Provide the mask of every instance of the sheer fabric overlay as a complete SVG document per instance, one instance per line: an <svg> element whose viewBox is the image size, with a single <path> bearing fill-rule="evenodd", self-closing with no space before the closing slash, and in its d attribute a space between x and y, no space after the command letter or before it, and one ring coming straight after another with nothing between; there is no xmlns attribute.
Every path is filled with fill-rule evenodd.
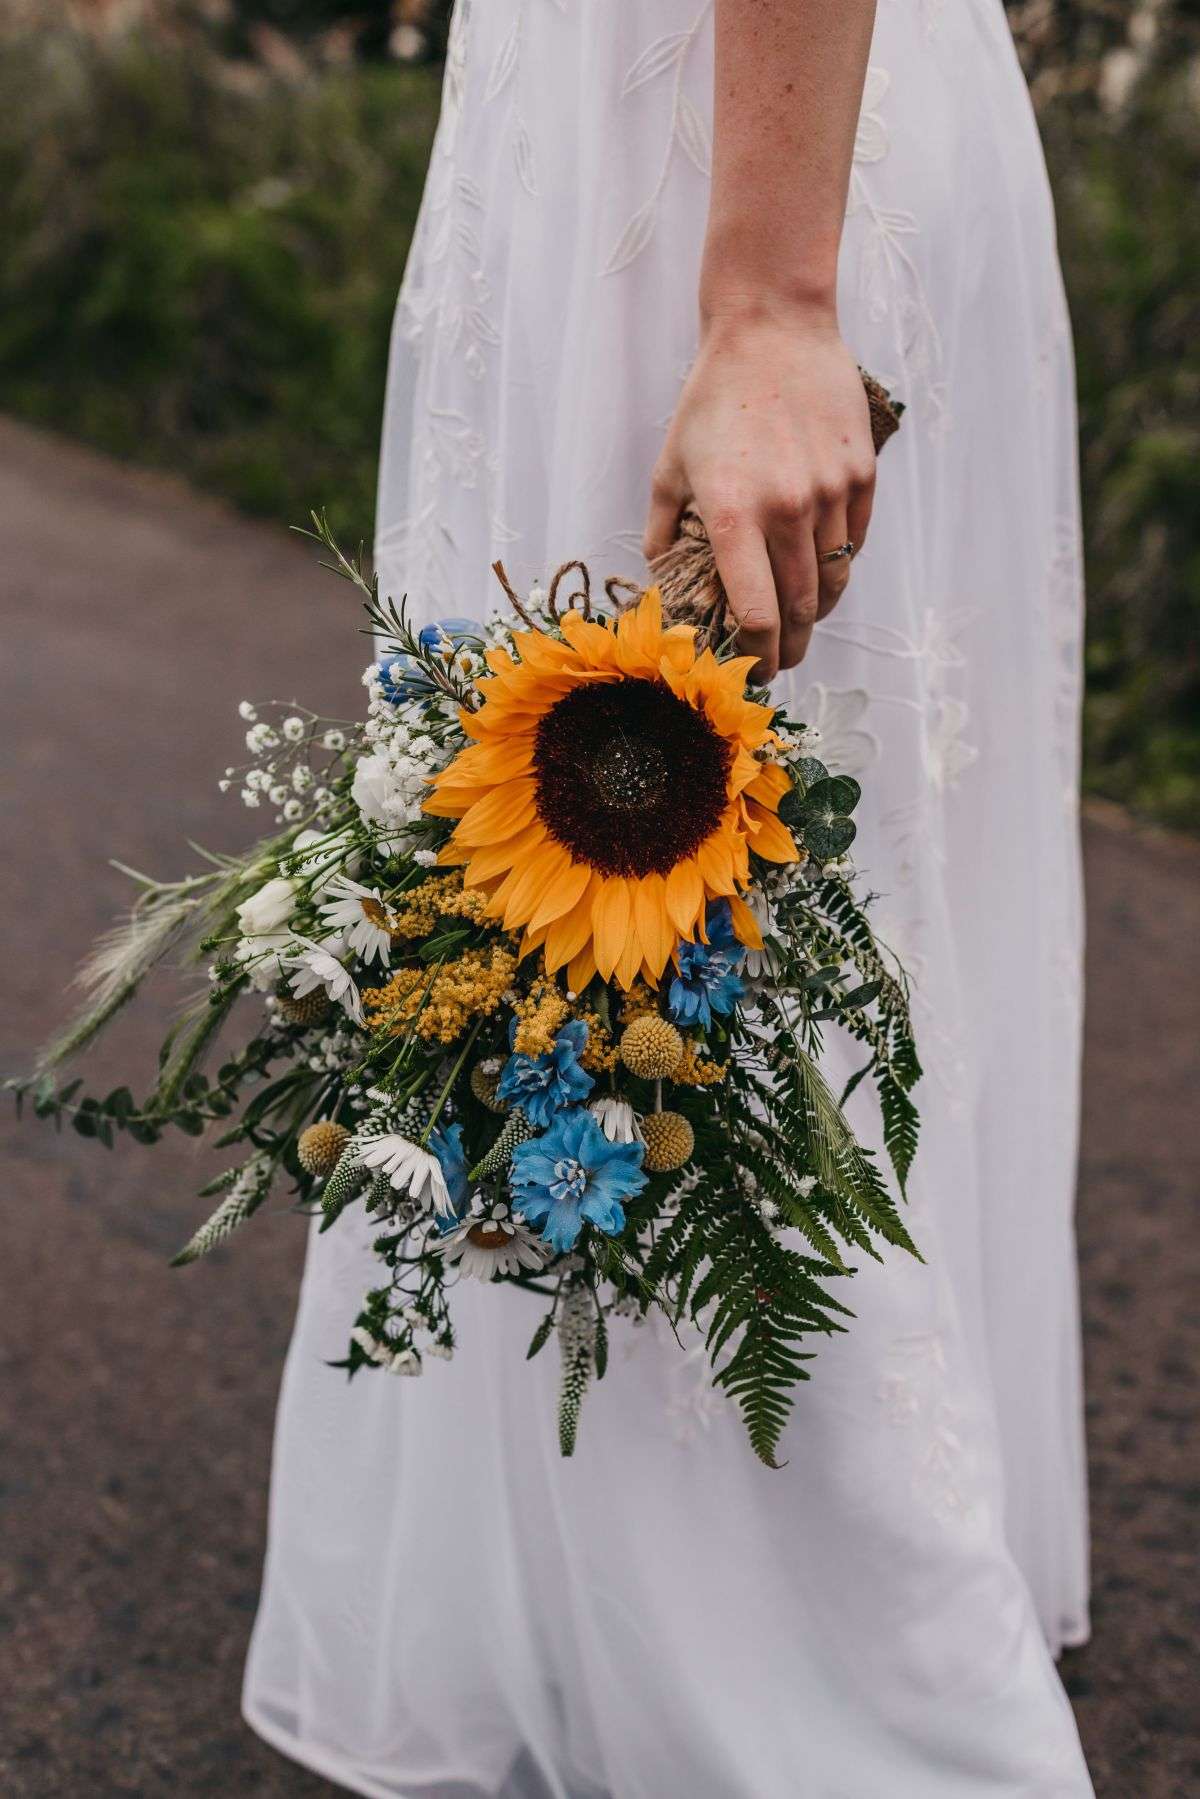
<svg viewBox="0 0 1200 1799"><path fill-rule="evenodd" d="M1050 1653L1086 1637L1087 1550L1072 1206L1079 1060L1081 923L1076 810L1081 595L1071 351L1041 149L999 0L882 0L856 146L840 274L842 330L862 362L909 404L903 429L883 458L873 527L847 596L785 686L798 714L823 732L825 759L865 782L856 860L879 892L879 928L915 976L925 1128L912 1189L911 1227L927 1258L861 1272L850 1334L821 1346L775 1474L759 1466L705 1380L702 1356L652 1325L614 1336L614 1368L587 1400L576 1459L557 1457L554 1353L525 1364L536 1302L467 1284L458 1291L461 1349L414 1382L331 1371L373 1270L367 1229L349 1218L312 1242L279 1411L266 1582L247 1673L246 1716L273 1743L357 1792L395 1799L1078 1799L1092 1791ZM485 611L491 560L502 556L519 588L576 554L600 573L643 573L638 550L649 472L696 343L695 292L709 184L712 10L698 0L460 0L447 66L442 119L392 345L376 544L383 584L424 618Z"/></svg>

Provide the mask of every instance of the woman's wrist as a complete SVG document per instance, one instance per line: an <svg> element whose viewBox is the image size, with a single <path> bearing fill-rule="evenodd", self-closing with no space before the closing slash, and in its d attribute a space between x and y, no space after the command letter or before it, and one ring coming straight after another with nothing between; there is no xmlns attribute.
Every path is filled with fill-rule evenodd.
<svg viewBox="0 0 1200 1799"><path fill-rule="evenodd" d="M716 289L708 289L702 284L699 299L702 340L717 336L737 337L740 333L765 329L786 331L789 335L818 336L838 336L836 296L833 292L781 291L777 285L765 286L750 282L724 284Z"/></svg>
<svg viewBox="0 0 1200 1799"><path fill-rule="evenodd" d="M805 259L805 268L793 274L780 269L778 256L772 266L765 270L755 267L754 259L716 255L706 248L699 287L699 309L703 330L719 322L754 324L777 322L792 328L837 328L836 262L825 268L826 258Z"/></svg>

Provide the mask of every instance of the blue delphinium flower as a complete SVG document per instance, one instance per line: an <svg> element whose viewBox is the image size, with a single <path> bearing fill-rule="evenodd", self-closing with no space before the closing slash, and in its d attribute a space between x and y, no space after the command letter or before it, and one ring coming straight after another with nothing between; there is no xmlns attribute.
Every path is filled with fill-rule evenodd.
<svg viewBox="0 0 1200 1799"><path fill-rule="evenodd" d="M531 1125L541 1129L549 1125L555 1113L582 1100L592 1090L593 1078L580 1065L579 1060L587 1040L588 1027L582 1020L572 1020L558 1031L552 1050L535 1058L515 1052L506 1063L497 1086L497 1098L522 1108Z"/></svg>
<svg viewBox="0 0 1200 1799"><path fill-rule="evenodd" d="M669 994L669 1010L676 1023L711 1025L713 1014L729 1014L744 991L744 984L738 973L746 951L733 932L730 906L724 899L710 904L706 920L708 943L686 942L680 945L678 953L679 971L672 981Z"/></svg>
<svg viewBox="0 0 1200 1799"><path fill-rule="evenodd" d="M531 1226L542 1229L543 1241L565 1254L574 1246L585 1219L609 1236L621 1232L626 1221L622 1202L640 1192L648 1179L642 1167L643 1143L611 1143L589 1112L579 1107L560 1111L543 1136L521 1143L514 1152L510 1177L514 1208L520 1211Z"/></svg>
<svg viewBox="0 0 1200 1799"><path fill-rule="evenodd" d="M394 706L435 691L433 684L411 657L398 653L381 658L376 665L376 674L385 699ZM451 617L423 627L417 634L419 643L427 650L437 653L448 644L456 646L465 639L480 639L482 629L476 620Z"/></svg>
<svg viewBox="0 0 1200 1799"><path fill-rule="evenodd" d="M438 1216L439 1230L455 1229L466 1212L470 1194L466 1156L462 1138L462 1124L454 1123L447 1126L436 1128L431 1132L427 1148L436 1156L445 1179L453 1209L452 1213Z"/></svg>

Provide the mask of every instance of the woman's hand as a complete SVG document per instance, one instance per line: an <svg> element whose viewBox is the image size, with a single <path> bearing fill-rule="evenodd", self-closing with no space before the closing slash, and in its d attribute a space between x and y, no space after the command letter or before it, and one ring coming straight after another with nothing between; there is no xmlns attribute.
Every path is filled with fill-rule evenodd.
<svg viewBox="0 0 1200 1799"><path fill-rule="evenodd" d="M801 661L816 623L836 605L850 577L849 558L819 564L818 554L849 542L858 548L866 537L876 472L868 406L860 375L828 308L716 309L705 320L700 353L690 372L656 467L643 548L649 560L671 546L684 505L694 504L707 530L744 652L758 656L757 677L766 680Z"/></svg>

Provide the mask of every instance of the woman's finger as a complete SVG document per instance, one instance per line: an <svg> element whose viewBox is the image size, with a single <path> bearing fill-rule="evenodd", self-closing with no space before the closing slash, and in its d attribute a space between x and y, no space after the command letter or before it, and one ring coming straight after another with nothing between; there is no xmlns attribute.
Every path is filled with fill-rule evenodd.
<svg viewBox="0 0 1200 1799"><path fill-rule="evenodd" d="M656 472L652 482L650 504L643 537L643 554L649 563L671 547L677 537L680 517L687 499L678 485L667 477Z"/></svg>
<svg viewBox="0 0 1200 1799"><path fill-rule="evenodd" d="M871 517L875 490L875 463L873 457L868 469L850 484L847 513L847 531L849 539L854 543L856 554L865 541Z"/></svg>
<svg viewBox="0 0 1200 1799"><path fill-rule="evenodd" d="M768 548L775 584L781 623L779 661L780 669L788 669L799 663L806 654L818 613L819 585L811 518L801 516L775 522L768 531Z"/></svg>
<svg viewBox="0 0 1200 1799"><path fill-rule="evenodd" d="M847 506L843 500L823 507L819 513L814 539L819 581L819 593L816 616L822 619L836 606L849 582L851 570L851 555L846 546L854 542L850 534ZM838 550L844 553L834 556Z"/></svg>
<svg viewBox="0 0 1200 1799"><path fill-rule="evenodd" d="M761 682L769 681L779 669L780 619L774 577L765 539L750 515L731 517L718 513L705 516L703 505L698 502L730 609L738 625L738 652L758 658L753 678Z"/></svg>

